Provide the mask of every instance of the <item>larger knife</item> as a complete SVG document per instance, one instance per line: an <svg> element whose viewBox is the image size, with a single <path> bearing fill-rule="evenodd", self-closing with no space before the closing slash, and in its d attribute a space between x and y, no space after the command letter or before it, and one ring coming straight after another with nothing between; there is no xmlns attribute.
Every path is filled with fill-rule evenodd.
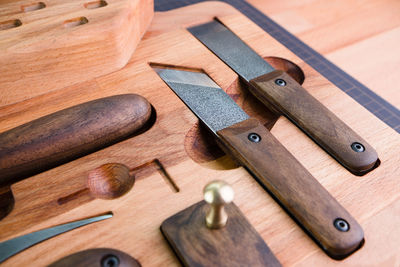
<svg viewBox="0 0 400 267"><path fill-rule="evenodd" d="M250 117L212 80L204 73L154 67L154 69L164 81L220 141L221 147L235 159L243 164L257 179L312 236L331 257L342 258L356 250L363 241L363 231L357 222L281 144L258 120Z"/></svg>
<svg viewBox="0 0 400 267"><path fill-rule="evenodd" d="M295 124L341 164L354 174L362 175L373 169L378 160L377 152L362 138L311 95L300 85L286 73L275 69L232 32L217 20L194 27L188 29L194 36L236 72L249 85L249 90L261 101L266 105L270 106L279 111Z"/></svg>

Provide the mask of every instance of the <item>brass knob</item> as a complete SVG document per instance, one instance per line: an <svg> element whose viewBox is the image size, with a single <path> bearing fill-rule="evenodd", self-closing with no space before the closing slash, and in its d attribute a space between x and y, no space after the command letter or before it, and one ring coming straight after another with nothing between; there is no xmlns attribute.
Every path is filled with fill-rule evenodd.
<svg viewBox="0 0 400 267"><path fill-rule="evenodd" d="M210 204L210 208L206 216L206 224L208 228L215 229L221 228L225 226L227 222L228 216L225 211L224 205L231 203L234 197L234 191L230 185L223 181L213 181L207 185L204 189L204 200Z"/></svg>

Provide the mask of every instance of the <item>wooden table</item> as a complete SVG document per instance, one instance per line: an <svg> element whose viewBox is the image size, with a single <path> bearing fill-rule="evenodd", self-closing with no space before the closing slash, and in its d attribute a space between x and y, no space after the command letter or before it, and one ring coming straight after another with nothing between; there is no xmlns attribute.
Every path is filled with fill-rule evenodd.
<svg viewBox="0 0 400 267"><path fill-rule="evenodd" d="M367 0L363 1L351 0L338 0L334 1L314 0L293 1L289 0L276 1L272 0L247 0L253 5L296 36L365 85L396 107L400 109L400 93L399 86L396 80L400 75L400 0Z"/></svg>

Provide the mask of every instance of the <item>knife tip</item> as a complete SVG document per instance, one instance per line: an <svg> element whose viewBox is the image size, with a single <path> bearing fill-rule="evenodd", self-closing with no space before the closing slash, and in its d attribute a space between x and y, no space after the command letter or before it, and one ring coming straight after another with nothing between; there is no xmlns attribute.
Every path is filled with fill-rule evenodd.
<svg viewBox="0 0 400 267"><path fill-rule="evenodd" d="M152 66L153 70L158 74L159 74L164 70L162 68L158 67L156 67Z"/></svg>

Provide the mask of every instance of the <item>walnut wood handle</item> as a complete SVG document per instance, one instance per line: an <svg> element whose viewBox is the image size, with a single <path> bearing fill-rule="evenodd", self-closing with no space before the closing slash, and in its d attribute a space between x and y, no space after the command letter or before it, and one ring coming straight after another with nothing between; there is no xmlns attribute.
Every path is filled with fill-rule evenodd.
<svg viewBox="0 0 400 267"><path fill-rule="evenodd" d="M330 255L335 258L341 258L356 250L363 240L363 230L357 222L292 155L270 132L255 119L251 118L217 132L225 148L234 158L238 160L252 172L258 180L316 240L326 251ZM346 227L346 221L349 226L348 231L343 231ZM257 139L257 134L260 139L257 143ZM345 220L344 224L340 219Z"/></svg>
<svg viewBox="0 0 400 267"><path fill-rule="evenodd" d="M124 94L98 99L65 109L30 122L0 134L0 186L9 185L26 177L89 153L126 138L142 128L149 118L151 113L151 106L145 98L134 94Z"/></svg>
<svg viewBox="0 0 400 267"><path fill-rule="evenodd" d="M350 171L357 175L362 175L371 170L375 165L378 159L376 151L362 138L311 95L285 72L277 70L249 81L254 86L249 88L257 98L267 105L271 105L292 121L340 163Z"/></svg>
<svg viewBox="0 0 400 267"><path fill-rule="evenodd" d="M129 255L121 251L113 249L107 248L98 248L94 249L91 249L78 252L60 259L53 263L47 267L68 267L72 266L77 267L97 267L101 266L130 267L140 267L141 265L138 261Z"/></svg>

